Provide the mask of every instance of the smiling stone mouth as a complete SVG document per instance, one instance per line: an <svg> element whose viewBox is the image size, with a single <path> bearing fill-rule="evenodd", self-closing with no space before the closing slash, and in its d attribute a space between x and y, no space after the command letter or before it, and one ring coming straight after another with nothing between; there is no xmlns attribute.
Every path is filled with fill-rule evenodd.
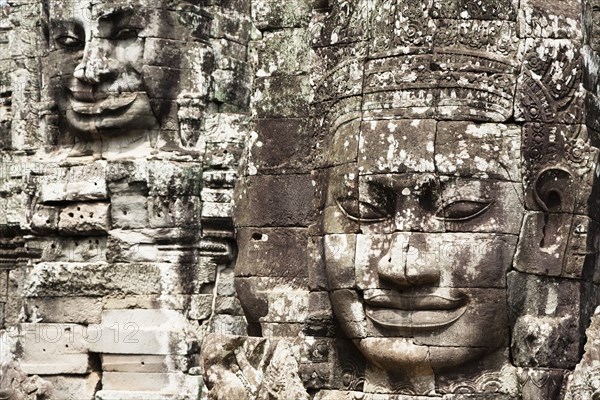
<svg viewBox="0 0 600 400"><path fill-rule="evenodd" d="M467 297L449 297L434 295L417 295L381 294L370 295L365 292L365 312L367 317L377 325L387 328L393 328L405 330L430 330L442 328L455 322L465 313L468 301Z"/></svg>
<svg viewBox="0 0 600 400"><path fill-rule="evenodd" d="M71 100L71 105L74 112L79 114L94 115L101 114L107 111L117 111L129 106L137 99L138 93L133 93L117 94L106 97L97 101L85 101L79 100L74 96Z"/></svg>

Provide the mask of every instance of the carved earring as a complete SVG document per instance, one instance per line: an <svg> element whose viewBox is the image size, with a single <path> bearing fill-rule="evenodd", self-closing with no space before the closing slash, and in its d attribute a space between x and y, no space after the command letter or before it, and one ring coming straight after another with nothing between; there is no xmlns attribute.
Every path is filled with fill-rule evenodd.
<svg viewBox="0 0 600 400"><path fill-rule="evenodd" d="M539 211L528 211L525 217L516 254L514 260L514 268L519 271L550 276L561 276L568 257L568 245L573 223L573 216L575 201L573 186L574 181L570 172L557 168L548 168L540 172L529 189Z"/></svg>
<svg viewBox="0 0 600 400"><path fill-rule="evenodd" d="M544 213L544 225L540 242L540 248L546 248L553 247L561 241L566 241L569 233L575 201L573 191L573 180L571 174L566 170L555 168L551 168L542 171L538 176L533 187L533 195L536 202Z"/></svg>

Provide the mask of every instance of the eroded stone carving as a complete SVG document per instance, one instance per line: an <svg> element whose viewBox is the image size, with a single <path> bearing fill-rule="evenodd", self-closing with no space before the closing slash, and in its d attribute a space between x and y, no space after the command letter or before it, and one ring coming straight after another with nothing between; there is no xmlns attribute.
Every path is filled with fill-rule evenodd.
<svg viewBox="0 0 600 400"><path fill-rule="evenodd" d="M180 1L113 1L107 2L50 0L34 2L18 1L0 5L0 9L12 17L1 25L1 130L10 129L10 138L2 137L1 224L15 229L0 232L3 268L12 269L0 282L9 291L3 322L18 329L18 349L13 352L26 374L48 377L56 389L56 398L199 398L203 381L198 369L199 343L206 332L242 334L246 327L240 306L234 295L232 263L236 255L231 218L232 195L239 155L247 128L248 88L246 69L249 9L246 0L226 4ZM14 63L3 60L8 48ZM8 46L4 40L5 27L9 33ZM11 73L5 81L5 65Z"/></svg>
<svg viewBox="0 0 600 400"><path fill-rule="evenodd" d="M282 306L309 317L300 335L309 343L322 342L326 350L315 357L307 344L307 364L300 366L306 387L319 392L316 398L429 398L562 399L567 378L581 359L586 327L598 301L597 178L595 173L598 164L596 55L588 45L595 39L580 20L582 13L593 19L593 8L576 1L561 2L559 9L540 1L336 1L316 3L309 31L311 48L312 125L315 141L315 163L311 177L315 188L316 224L308 223L310 260L306 278L293 262L279 261L280 270L262 261L270 254L275 261L277 232L293 225L299 238L305 220L284 219L276 205L267 223L241 216L237 289L254 334L297 335L295 320L280 318ZM275 180L259 170L260 160L252 159L239 201L246 201L245 193ZM340 344L352 342L361 355L350 361L349 355L338 350ZM259 133L248 146L256 147L271 133L258 124ZM308 303L308 311L286 295L292 292ZM292 178L282 169L277 179L292 186ZM332 322L325 295L329 300L337 323ZM251 254L261 254L252 271ZM285 289L286 299L274 297Z"/></svg>
<svg viewBox="0 0 600 400"><path fill-rule="evenodd" d="M532 399L591 398L597 395L595 327L589 328L586 355L581 362L589 319L600 300L598 267L598 50L596 1L488 0L381 0L180 2L51 2L44 8L22 1L23 25L0 22L0 45L4 51L5 31L25 33L9 39L16 66L7 87L0 67L0 144L3 161L54 163L0 177L1 224L19 229L0 229L2 256L18 296L23 368L51 376L57 388L79 387L76 392L106 400L151 393L163 398L388 399ZM245 70L246 53L256 62L251 125L245 112L250 89ZM238 201L237 238L240 248L234 287L231 202ZM243 133L248 133L247 153L236 198L232 192ZM49 352L29 335L51 330L62 335ZM103 339L89 344L90 326L99 329ZM141 335L142 342L111 342L115 331L125 340ZM248 53L249 14L257 24ZM46 24L31 24L31 15L44 16ZM50 353L55 371L43 363ZM44 79L31 79L42 66ZM13 10L0 2L3 15ZM7 314L15 322L14 306Z"/></svg>
<svg viewBox="0 0 600 400"><path fill-rule="evenodd" d="M300 350L299 342L289 343L284 340L274 342L263 338L237 337L225 337L221 335L208 335L203 344L204 348L202 364L204 371L205 382L209 390L208 399L220 400L231 399L262 399L285 398L302 400L309 399L298 373L298 361Z"/></svg>
<svg viewBox="0 0 600 400"><path fill-rule="evenodd" d="M50 15L49 37L52 47L57 49L56 57L64 61L55 65L58 70L50 79L57 79L62 90L59 96L59 109L67 129L81 135L90 134L111 135L124 134L128 131L158 129L157 120L152 111L142 75L143 65L152 65L152 60L144 57L144 42L137 37L149 26L148 18L140 18L139 7L134 4L117 7L93 7L91 2L82 1L74 3L51 3ZM145 81L150 82L149 76ZM177 63L176 59L171 61Z"/></svg>
<svg viewBox="0 0 600 400"><path fill-rule="evenodd" d="M29 377L19 367L15 362L4 362L0 367L0 398L7 400L48 400L53 399L53 389L50 384L37 376Z"/></svg>

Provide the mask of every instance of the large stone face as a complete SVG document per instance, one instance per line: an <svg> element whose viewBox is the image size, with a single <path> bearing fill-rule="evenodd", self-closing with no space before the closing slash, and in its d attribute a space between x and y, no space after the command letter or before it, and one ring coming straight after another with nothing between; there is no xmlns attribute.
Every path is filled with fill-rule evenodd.
<svg viewBox="0 0 600 400"><path fill-rule="evenodd" d="M598 160L600 143L598 1L484 0L330 0L124 1L0 1L0 320L4 328L0 350L0 397L14 399L351 399L546 400L594 398L597 394L596 316L589 322L600 300Z"/></svg>
<svg viewBox="0 0 600 400"><path fill-rule="evenodd" d="M500 1L395 1L315 2L309 25L287 16L268 18L272 6L261 1L255 10L256 25L264 36L255 38L256 79L252 103L257 121L247 146L238 192L236 214L240 250L236 268L236 287L253 335L269 336L274 332L296 336L297 315L306 315L290 295L302 297L303 229L307 226L308 311L303 333L332 338L334 344L351 338L361 359L343 367L326 358L305 363L305 386L318 392L317 398L405 398L560 399L569 373L581 359L589 318L598 302L597 225L597 56L593 49L595 8L578 2ZM281 189L310 170L313 214L308 214L299 188ZM306 51L287 43L307 33L310 50L309 68L300 63ZM303 169L305 133L297 130L304 122L311 133L309 162ZM311 94L300 99L305 74L309 79ZM272 320L282 303L287 309L287 318ZM344 358L331 347L325 347L334 359ZM311 116L300 107L311 101ZM346 379L332 379L341 368ZM291 133L299 139L290 144Z"/></svg>
<svg viewBox="0 0 600 400"><path fill-rule="evenodd" d="M0 4L0 171L0 260L0 304L2 327L21 333L13 349L1 345L1 362L15 360L26 373L42 375L54 388L54 398L198 398L203 382L198 370L198 346L205 332L245 334L245 321L233 288L232 262L235 255L232 215L233 188L249 120L250 83L248 53L250 9L248 1L201 4L185 1L119 1L103 2L52 0L43 4L20 1ZM2 371L1 396L10 395L8 385L15 386L14 399L22 398L18 385L31 385L28 394L42 400L44 391L35 392L33 378ZM7 381L18 375L18 384Z"/></svg>

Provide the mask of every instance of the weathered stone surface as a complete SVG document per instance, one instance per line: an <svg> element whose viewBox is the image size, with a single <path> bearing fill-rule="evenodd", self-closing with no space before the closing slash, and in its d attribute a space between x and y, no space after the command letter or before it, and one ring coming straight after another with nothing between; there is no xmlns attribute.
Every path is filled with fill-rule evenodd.
<svg viewBox="0 0 600 400"><path fill-rule="evenodd" d="M16 399L30 400L51 399L55 394L54 389L49 382L40 378L36 375L32 377L28 377L15 361L4 361L0 367L1 375L3 379L0 385L0 390L5 397L10 400Z"/></svg>
<svg viewBox="0 0 600 400"><path fill-rule="evenodd" d="M213 310L213 296L206 294L202 294L198 295L193 295L191 298L191 303L190 308L188 314L188 318L197 320L204 319L208 318L211 314Z"/></svg>
<svg viewBox="0 0 600 400"><path fill-rule="evenodd" d="M46 380L51 383L54 388L54 394L57 398L69 400L93 399L97 386L100 381L100 377L98 373L93 372L83 376L68 376L54 375L45 377Z"/></svg>
<svg viewBox="0 0 600 400"><path fill-rule="evenodd" d="M304 29L284 29L286 30L270 31L264 32L260 41L255 41L250 50L257 56L256 76L260 77L277 76L289 76L306 74L310 66L309 59L309 47L306 45L308 32ZM287 49L282 53L280 49Z"/></svg>
<svg viewBox="0 0 600 400"><path fill-rule="evenodd" d="M309 174L283 176L277 175L249 177L242 179L245 190L236 201L238 224L243 227L294 226L299 227L308 226L312 216L311 201L313 191Z"/></svg>
<svg viewBox="0 0 600 400"><path fill-rule="evenodd" d="M101 355L103 371L112 372L147 373L162 373L182 371L185 372L189 369L193 362L192 357L175 355L130 355L108 354Z"/></svg>
<svg viewBox="0 0 600 400"><path fill-rule="evenodd" d="M308 238L307 230L303 228L242 228L238 230L236 239L239 247L248 253L243 254L236 266L236 276L295 277L307 277L307 264L306 245ZM284 269L278 263L282 260L286 260Z"/></svg>
<svg viewBox="0 0 600 400"><path fill-rule="evenodd" d="M96 324L100 323L101 313L102 313L103 303L101 299L97 297L44 297L42 298L31 298L27 299L27 306L36 312L36 315L45 323L67 323Z"/></svg>
<svg viewBox="0 0 600 400"><path fill-rule="evenodd" d="M256 140L248 144L249 149L248 166L249 171L272 173L294 171L303 172L307 171L311 147L310 131L305 120L297 118L263 118L256 121Z"/></svg>
<svg viewBox="0 0 600 400"><path fill-rule="evenodd" d="M255 79L255 88L251 98L256 112L256 116L260 118L300 118L308 116L308 102L307 98L310 91L308 75L296 75L292 76L259 77Z"/></svg>
<svg viewBox="0 0 600 400"><path fill-rule="evenodd" d="M258 29L265 28L281 28L303 26L308 25L309 15L309 10L310 2L304 0L300 0L283 3L271 0L262 0L255 3L252 12L252 16L255 24Z"/></svg>
<svg viewBox="0 0 600 400"><path fill-rule="evenodd" d="M573 1L568 1L557 3L551 13L547 13L547 4L538 0L526 0L520 7L519 17L522 37L567 39L580 39L582 34L581 18L582 8L581 2Z"/></svg>
<svg viewBox="0 0 600 400"><path fill-rule="evenodd" d="M145 392L183 396L187 395L191 396L200 394L202 380L200 376L192 376L181 373L158 373L142 372L138 373L126 372L103 372L103 390L112 391L122 391Z"/></svg>
<svg viewBox="0 0 600 400"><path fill-rule="evenodd" d="M96 163L84 166L74 166L68 169L64 169L57 166L51 169L52 165L44 171L47 175L47 182L41 181L39 198L42 203L46 203L70 201L96 201L108 199L107 186L104 176L108 167L106 163Z"/></svg>
<svg viewBox="0 0 600 400"><path fill-rule="evenodd" d="M24 283L23 293L28 297L45 296L104 296L109 294L132 295L167 294L200 293L205 285L214 281L216 265L209 262L200 264L184 265L141 263L126 264L118 263L113 264L105 263L41 263L36 265L28 275ZM182 279L187 276L195 276L194 280Z"/></svg>
<svg viewBox="0 0 600 400"><path fill-rule="evenodd" d="M225 335L245 335L247 332L247 326L248 324L243 316L236 316L224 314L225 315L217 315L210 320L210 331L218 334Z"/></svg>
<svg viewBox="0 0 600 400"><path fill-rule="evenodd" d="M20 358L21 368L28 374L50 375L61 374L84 374L90 372L89 358L88 354L90 334L87 326L63 323L50 324L46 323L35 323L33 324L20 324L21 335L20 346L23 352Z"/></svg>
<svg viewBox="0 0 600 400"><path fill-rule="evenodd" d="M79 235L102 234L107 232L111 229L110 212L110 204L104 203L78 203L66 207L61 210L59 217L58 228L61 233L69 235Z"/></svg>
<svg viewBox="0 0 600 400"><path fill-rule="evenodd" d="M208 350L204 354L202 361L207 386L211 397L217 399L237 398L242 399L267 399L273 396L280 398L308 399L309 397L301 382L298 372L299 347L297 343L281 341L272 342L263 338L247 338L231 336L209 335L204 344ZM231 371L236 370L240 374L236 374ZM264 374L259 372L264 367Z"/></svg>
<svg viewBox="0 0 600 400"><path fill-rule="evenodd" d="M568 382L566 391L565 400L573 400L587 398L593 398L600 391L600 383L597 378L600 365L600 356L598 353L600 338L598 327L599 322L598 313L598 308L592 318L590 326L586 331L587 341L585 347L585 352L580 363L576 366L574 371Z"/></svg>
<svg viewBox="0 0 600 400"><path fill-rule="evenodd" d="M536 276L513 271L508 274L508 283L509 319L513 328L512 345L513 358L516 365L526 367L540 367L570 369L574 367L580 358L583 345L583 337L585 326L597 297L591 284L565 279Z"/></svg>
<svg viewBox="0 0 600 400"><path fill-rule="evenodd" d="M191 331L191 327L187 319L178 311L161 309L155 310L148 310L138 309L136 310L109 310L102 312L102 324L95 326L96 340L90 340L90 350L99 353L124 354L186 355L192 352L197 345L197 340Z"/></svg>
<svg viewBox="0 0 600 400"><path fill-rule="evenodd" d="M471 177L479 177L511 181L517 180L520 174L520 150L521 130L520 126L499 124L475 124L463 122L440 122L437 127L437 133L435 146L436 152L435 160L437 169L444 174Z"/></svg>
<svg viewBox="0 0 600 400"><path fill-rule="evenodd" d="M35 211L31 218L31 229L35 231L43 233L56 231L58 229L59 213L59 209L51 207L38 206Z"/></svg>
<svg viewBox="0 0 600 400"><path fill-rule="evenodd" d="M111 196L111 215L112 227L119 229L128 229L143 228L148 225L148 213L146 196L141 195L127 195L123 196Z"/></svg>
<svg viewBox="0 0 600 400"><path fill-rule="evenodd" d="M50 237L39 237L31 238L28 242L28 248L32 250L40 253L40 261L51 262L102 262L106 261L107 251L107 239L101 236L81 237L58 237L54 236Z"/></svg>

